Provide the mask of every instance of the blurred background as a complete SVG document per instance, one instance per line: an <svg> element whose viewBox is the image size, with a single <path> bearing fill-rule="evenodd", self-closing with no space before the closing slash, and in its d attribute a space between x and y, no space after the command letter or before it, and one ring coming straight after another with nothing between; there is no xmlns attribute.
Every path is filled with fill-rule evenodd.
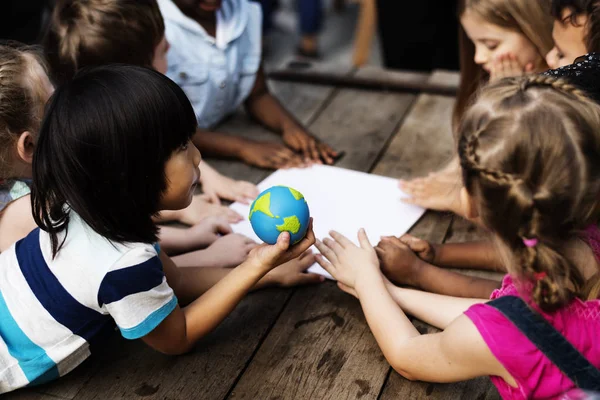
<svg viewBox="0 0 600 400"><path fill-rule="evenodd" d="M452 0L421 0L417 1L393 0L252 0L260 3L263 8L264 20L264 56L267 69L272 69L293 58L316 60L332 64L377 65L389 68L428 71L436 68L458 70L458 63L456 2ZM2 0L0 7L0 38L32 43L39 41L55 0Z"/></svg>

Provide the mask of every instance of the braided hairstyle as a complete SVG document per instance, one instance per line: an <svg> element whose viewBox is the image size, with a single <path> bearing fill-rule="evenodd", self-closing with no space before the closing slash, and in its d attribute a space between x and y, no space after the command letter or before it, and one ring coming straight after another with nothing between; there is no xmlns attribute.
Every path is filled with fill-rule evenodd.
<svg viewBox="0 0 600 400"><path fill-rule="evenodd" d="M472 197L484 225L491 230L510 253L509 271L518 277L520 282L529 282L532 286L532 299L542 310L553 311L577 297L584 299L588 296L583 276L568 255L568 245L589 223L597 221L598 197L600 190L600 107L590 100L575 86L548 76L539 75L521 78L510 78L491 85L482 90L476 102L468 111L460 127L459 152L465 188Z"/></svg>

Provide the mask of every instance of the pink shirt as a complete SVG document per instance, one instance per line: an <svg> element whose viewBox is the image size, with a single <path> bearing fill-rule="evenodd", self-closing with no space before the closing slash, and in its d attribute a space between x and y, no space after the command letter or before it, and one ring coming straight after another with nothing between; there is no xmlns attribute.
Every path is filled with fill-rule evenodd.
<svg viewBox="0 0 600 400"><path fill-rule="evenodd" d="M469 308L465 314L473 322L491 351L517 382L517 387L513 388L500 377L490 377L504 399L551 399L558 398L566 392L575 388L573 382L567 377L497 309L485 304L478 304ZM545 313L538 310L558 331L596 367L600 367L600 342L597 335L600 330L600 299L586 302L576 299L567 306L553 313ZM511 295L520 296L511 278L508 274L503 281L502 287L492 293L491 300L502 296Z"/></svg>

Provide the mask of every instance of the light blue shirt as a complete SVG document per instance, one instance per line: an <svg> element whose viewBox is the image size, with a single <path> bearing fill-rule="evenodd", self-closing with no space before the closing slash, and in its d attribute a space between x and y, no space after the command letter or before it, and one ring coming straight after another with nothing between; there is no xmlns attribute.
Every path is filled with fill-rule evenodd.
<svg viewBox="0 0 600 400"><path fill-rule="evenodd" d="M255 82L261 59L262 21L262 13L259 4L245 0L223 0L222 7L217 13L216 37L210 36L199 23L188 17L170 0L157 0L165 21L165 35L171 46L167 56L169 65L167 75L185 91L194 108L199 128L206 129L213 127L229 114L235 111L250 94Z"/></svg>

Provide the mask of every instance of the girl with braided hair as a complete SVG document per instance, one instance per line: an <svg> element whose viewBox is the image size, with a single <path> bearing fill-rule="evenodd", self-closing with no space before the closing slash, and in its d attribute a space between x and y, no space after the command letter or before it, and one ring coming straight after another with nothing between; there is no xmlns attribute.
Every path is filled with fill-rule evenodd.
<svg viewBox="0 0 600 400"><path fill-rule="evenodd" d="M554 398L574 389L600 390L600 346L596 336L600 328L599 271L592 251L580 236L598 218L600 183L600 107L571 85L548 76L534 76L523 78L511 78L491 85L482 91L461 124L458 150L464 187L461 193L470 217L477 217L493 235L499 263L509 270L501 288L492 294L491 300L458 298L396 287L381 274L377 254L362 229L358 234L360 248L335 231L332 237L316 244L320 251L319 262L338 282L339 287L359 299L370 327L385 356L397 372L410 379L438 382L451 382L489 375L502 397L511 399ZM410 314L444 331L439 333L420 335L405 314Z"/></svg>

